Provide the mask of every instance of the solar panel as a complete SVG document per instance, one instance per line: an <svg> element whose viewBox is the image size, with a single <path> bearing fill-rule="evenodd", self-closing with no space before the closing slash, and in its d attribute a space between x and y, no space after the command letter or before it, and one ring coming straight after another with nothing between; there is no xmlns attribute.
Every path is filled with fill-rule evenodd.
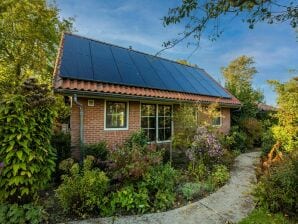
<svg viewBox="0 0 298 224"><path fill-rule="evenodd" d="M157 89L213 96L231 98L231 96L202 69L195 68L177 63L164 59L108 44L69 34L65 34L60 66L60 76L70 78L82 80L89 80L110 83Z"/></svg>

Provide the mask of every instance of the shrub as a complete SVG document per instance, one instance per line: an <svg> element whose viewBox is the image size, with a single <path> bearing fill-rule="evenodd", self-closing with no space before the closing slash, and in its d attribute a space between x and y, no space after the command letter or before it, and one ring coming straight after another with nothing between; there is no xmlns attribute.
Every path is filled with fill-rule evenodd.
<svg viewBox="0 0 298 224"><path fill-rule="evenodd" d="M118 191L112 194L111 199L111 209L113 212L113 214L116 210L120 211L137 213L143 213L147 211L150 207L148 201L149 203L149 198L148 191L147 189L143 187L136 189L131 185L127 185L129 186L124 187Z"/></svg>
<svg viewBox="0 0 298 224"><path fill-rule="evenodd" d="M85 145L84 148L85 152L83 153L87 156L88 155L94 156L96 158L102 160L100 161L105 161L107 158L108 153L107 144L105 141L102 141L96 144Z"/></svg>
<svg viewBox="0 0 298 224"><path fill-rule="evenodd" d="M33 204L25 204L20 206L17 204L0 204L0 223L10 224L14 224L18 223L19 224L23 224L27 223L34 224L42 223L46 217L46 213L44 210L41 206L37 206Z"/></svg>
<svg viewBox="0 0 298 224"><path fill-rule="evenodd" d="M205 179L208 174L208 172L207 168L203 162L198 162L197 164L191 163L189 163L187 171L188 176L192 179L198 180L202 180Z"/></svg>
<svg viewBox="0 0 298 224"><path fill-rule="evenodd" d="M83 216L87 213L92 212L98 208L101 202L101 201L108 189L109 184L109 180L105 173L97 169L91 169L94 158L89 155L84 161L82 170L80 169L79 164L75 163L70 167L69 175L63 175L62 177L63 181L56 191L56 195L58 199L60 204L66 213L72 211L78 215ZM69 161L64 164L71 164L71 161Z"/></svg>
<svg viewBox="0 0 298 224"><path fill-rule="evenodd" d="M227 146L227 148L232 150L234 151L238 151L244 152L248 150L247 141L248 137L246 133L237 126L232 126L229 135L228 135L225 137Z"/></svg>
<svg viewBox="0 0 298 224"><path fill-rule="evenodd" d="M19 202L24 203L32 200L36 195L38 190L42 189L50 179L55 167L55 155L53 149L50 144L53 120L55 114L53 106L54 99L50 91L46 85L39 85L35 79L29 79L23 83L14 95L5 94L1 97L0 116L0 161L2 165L0 180L0 201L15 202Z"/></svg>
<svg viewBox="0 0 298 224"><path fill-rule="evenodd" d="M201 183L197 183L189 182L184 184L183 184L180 189L180 191L185 199L187 200L191 200L195 197L200 195L202 192L202 185Z"/></svg>
<svg viewBox="0 0 298 224"><path fill-rule="evenodd" d="M297 155L293 155L284 160L279 164L271 167L268 174L263 176L258 183L254 192L255 199L260 206L267 208L272 212L282 212L287 214L293 216L297 213L298 205L297 207L298 193L298 164Z"/></svg>
<svg viewBox="0 0 298 224"><path fill-rule="evenodd" d="M226 166L224 165L215 165L214 170L211 175L212 176L212 180L215 186L220 186L222 185L229 179L230 175L228 170Z"/></svg>
<svg viewBox="0 0 298 224"><path fill-rule="evenodd" d="M133 138L138 140L135 142L128 141L133 144L128 143L121 147L110 150L108 157L112 164L109 169L112 177L115 179L128 181L131 180L137 180L141 178L152 166L160 164L162 160L163 151L161 150L157 151L155 147L140 144L139 142L139 138Z"/></svg>
<svg viewBox="0 0 298 224"><path fill-rule="evenodd" d="M139 187L140 186L147 188L151 197L154 198L153 206L155 210L163 210L173 205L176 196L175 191L175 187L177 182L179 178L179 173L173 168L168 164L165 165L162 165L151 167L148 171L144 176L142 182L139 183Z"/></svg>
<svg viewBox="0 0 298 224"><path fill-rule="evenodd" d="M262 143L261 147L262 149L262 153L263 155L267 155L270 151L275 143L276 142L272 132L269 128L268 130L263 133L262 136Z"/></svg>
<svg viewBox="0 0 298 224"><path fill-rule="evenodd" d="M246 142L248 148L253 148L254 145L259 145L261 141L262 127L262 123L255 118L245 118L240 122L242 127L247 135L248 135Z"/></svg>
<svg viewBox="0 0 298 224"><path fill-rule="evenodd" d="M195 161L199 160L200 162L203 161L205 165L215 163L219 161L221 156L223 155L223 148L220 143L218 138L217 138L213 132L209 131L205 127L201 127L197 129L197 133L195 136L190 149L187 150L187 155L190 161Z"/></svg>
<svg viewBox="0 0 298 224"><path fill-rule="evenodd" d="M129 148L133 148L134 145L136 145L142 148L146 147L148 144L148 139L144 131L140 131L132 133L128 140L125 142L125 146Z"/></svg>

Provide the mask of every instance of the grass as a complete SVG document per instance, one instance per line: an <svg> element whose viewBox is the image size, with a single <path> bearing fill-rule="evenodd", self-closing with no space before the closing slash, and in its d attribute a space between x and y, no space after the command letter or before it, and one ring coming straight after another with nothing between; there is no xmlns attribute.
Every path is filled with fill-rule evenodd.
<svg viewBox="0 0 298 224"><path fill-rule="evenodd" d="M260 208L254 209L250 215L239 222L238 224L290 224L293 222L288 221L288 219L284 217L281 213L273 214L269 213L266 209Z"/></svg>

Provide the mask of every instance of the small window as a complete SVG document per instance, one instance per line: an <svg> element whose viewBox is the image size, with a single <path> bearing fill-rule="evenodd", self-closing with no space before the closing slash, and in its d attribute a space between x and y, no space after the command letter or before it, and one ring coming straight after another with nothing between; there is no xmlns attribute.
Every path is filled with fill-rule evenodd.
<svg viewBox="0 0 298 224"><path fill-rule="evenodd" d="M221 111L219 108L217 111L219 114L219 116L215 117L212 121L212 125L215 126L221 126Z"/></svg>
<svg viewBox="0 0 298 224"><path fill-rule="evenodd" d="M141 127L142 129L145 133L149 141L155 141L156 137L156 105L150 104L142 104L141 109Z"/></svg>
<svg viewBox="0 0 298 224"><path fill-rule="evenodd" d="M107 129L127 129L127 104L128 103L124 102L106 101L106 108L105 127Z"/></svg>

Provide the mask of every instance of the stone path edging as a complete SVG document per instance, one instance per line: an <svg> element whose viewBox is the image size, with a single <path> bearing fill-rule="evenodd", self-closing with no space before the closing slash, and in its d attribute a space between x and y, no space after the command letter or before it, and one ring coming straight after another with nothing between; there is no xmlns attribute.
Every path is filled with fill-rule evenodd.
<svg viewBox="0 0 298 224"><path fill-rule="evenodd" d="M212 194L198 201L176 209L164 212L133 216L127 216L115 218L111 217L105 218L100 218L78 221L69 222L69 224L148 224L146 223L155 224L211 224L232 223L236 223L249 214L254 208L254 204L251 195L249 194L256 180L255 171L255 165L260 155L260 152L251 152L249 153L245 153L238 156L235 161L234 167L231 172L231 177L228 183Z"/></svg>

